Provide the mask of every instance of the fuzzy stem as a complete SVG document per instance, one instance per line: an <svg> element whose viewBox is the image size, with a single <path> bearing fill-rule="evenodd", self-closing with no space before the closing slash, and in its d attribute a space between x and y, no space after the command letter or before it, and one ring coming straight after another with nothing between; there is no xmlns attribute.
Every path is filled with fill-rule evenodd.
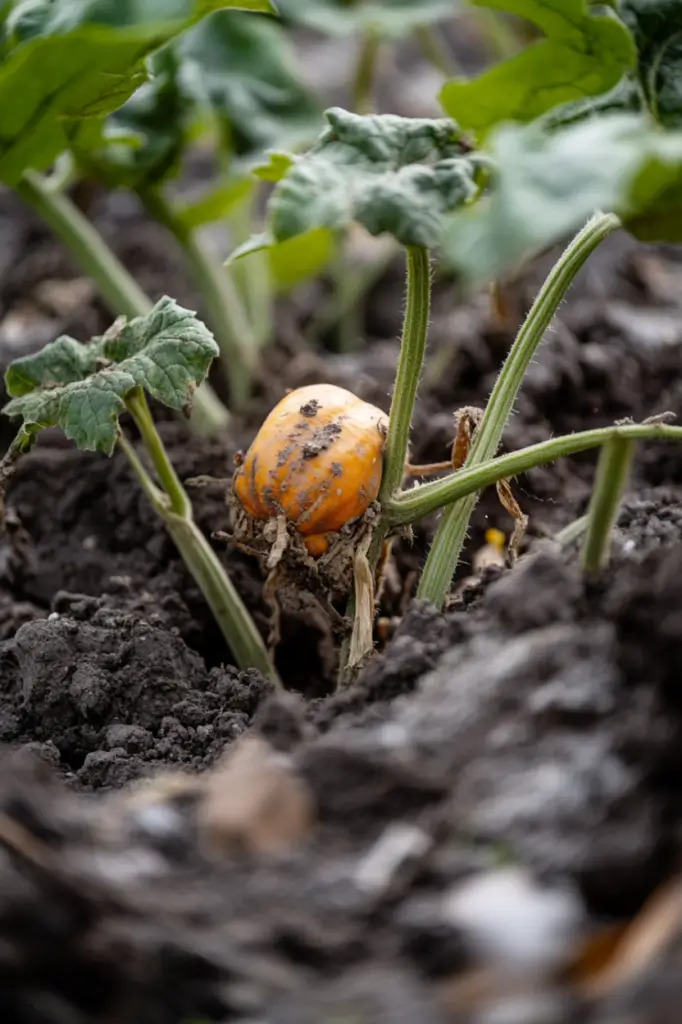
<svg viewBox="0 0 682 1024"><path fill-rule="evenodd" d="M216 261L199 241L196 232L177 213L158 188L141 188L138 194L146 210L173 235L182 249L194 279L204 298L213 331L221 353L221 365L229 391L232 407L242 408L249 397L251 381L255 364L256 342L240 294L228 272L220 261Z"/></svg>
<svg viewBox="0 0 682 1024"><path fill-rule="evenodd" d="M361 114L369 114L374 110L372 97L377 61L381 44L380 36L373 32L368 32L363 38L358 56L352 84L352 107L355 112Z"/></svg>
<svg viewBox="0 0 682 1024"><path fill-rule="evenodd" d="M621 498L627 482L634 452L635 442L626 438L616 435L602 449L596 473L596 477L588 512L587 531L583 545L581 559L583 571L587 575L597 575L606 568L609 560L612 532L618 513Z"/></svg>
<svg viewBox="0 0 682 1024"><path fill-rule="evenodd" d="M107 245L99 233L67 196L55 190L38 174L28 170L14 188L22 200L34 210L63 243L83 271L93 279L103 300L114 316L124 315L130 318L146 315L152 307L151 301ZM215 434L225 429L230 415L205 381L195 394L191 426L200 434Z"/></svg>
<svg viewBox="0 0 682 1024"><path fill-rule="evenodd" d="M162 519L186 566L206 600L238 666L243 669L257 668L278 687L282 685L256 626L216 554L194 521L191 502L172 465L151 416L145 396L141 389L136 389L126 398L126 405L135 422L163 490L154 483L130 442L120 433L118 442L151 504Z"/></svg>
<svg viewBox="0 0 682 1024"><path fill-rule="evenodd" d="M394 495L400 486L407 457L409 438L413 412L425 351L430 305L430 271L428 250L419 247L409 247L407 251L407 293L400 352L389 416L389 424L381 487L379 499L382 503Z"/></svg>
<svg viewBox="0 0 682 1024"><path fill-rule="evenodd" d="M375 568L391 523L385 512L401 485L408 452L410 430L418 386L424 358L429 317L431 288L429 255L427 249L410 246L407 250L407 293L399 358L389 416L389 423L379 501L382 508L382 517L375 530L368 554L370 565Z"/></svg>
<svg viewBox="0 0 682 1024"><path fill-rule="evenodd" d="M503 479L508 479L563 457L606 444L617 437L628 441L649 440L682 441L682 428L661 424L634 424L599 428L548 440L458 471L441 480L428 483L397 495L385 504L384 510L393 528L410 524L438 509L479 492Z"/></svg>
<svg viewBox="0 0 682 1024"><path fill-rule="evenodd" d="M168 499L170 510L178 517L190 518L192 514L191 502L181 483L169 458L152 418L145 395L141 388L136 388L126 397L126 406L134 420L150 457L159 481Z"/></svg>
<svg viewBox="0 0 682 1024"><path fill-rule="evenodd" d="M490 459L495 455L527 368L561 302L578 271L597 246L621 224L618 217L612 214L597 213L571 242L550 272L513 344L488 401L483 419L474 439L466 466L473 467ZM466 500L448 510L441 521L423 571L417 596L441 607L445 599L465 541L471 516L477 502L477 494L472 492Z"/></svg>

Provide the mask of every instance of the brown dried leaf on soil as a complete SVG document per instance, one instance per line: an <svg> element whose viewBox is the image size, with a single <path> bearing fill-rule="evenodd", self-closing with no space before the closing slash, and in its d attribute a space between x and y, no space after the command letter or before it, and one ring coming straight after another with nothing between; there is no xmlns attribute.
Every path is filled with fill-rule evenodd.
<svg viewBox="0 0 682 1024"><path fill-rule="evenodd" d="M209 852L221 854L242 850L252 854L269 854L301 842L310 831L314 818L313 796L307 784L293 772L288 758L277 752L262 738L250 736L237 742L228 753L204 779L203 794L197 813L200 840Z"/></svg>

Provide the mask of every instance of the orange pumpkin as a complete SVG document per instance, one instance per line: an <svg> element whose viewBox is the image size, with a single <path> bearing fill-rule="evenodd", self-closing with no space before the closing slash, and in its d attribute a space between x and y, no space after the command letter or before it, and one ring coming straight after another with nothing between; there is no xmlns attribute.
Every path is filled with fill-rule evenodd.
<svg viewBox="0 0 682 1024"><path fill-rule="evenodd" d="M347 390L329 384L318 384L291 391L268 415L234 477L234 491L244 509L254 518L263 520L283 514L305 538L309 553L315 556L324 553L328 545L327 534L337 532L346 524L361 516L378 494L382 472L382 462L388 419L380 409L361 400Z"/></svg>

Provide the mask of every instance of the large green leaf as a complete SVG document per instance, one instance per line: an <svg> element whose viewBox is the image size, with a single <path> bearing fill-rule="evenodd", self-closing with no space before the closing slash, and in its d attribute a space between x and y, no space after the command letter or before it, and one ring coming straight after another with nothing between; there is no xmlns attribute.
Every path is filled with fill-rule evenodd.
<svg viewBox="0 0 682 1024"><path fill-rule="evenodd" d="M477 165L454 122L447 120L409 119L391 115L361 116L334 107L325 113L329 126L311 149L288 165L281 157L269 168L271 175L278 168L283 174L269 202L268 229L271 239L278 243L321 227L336 231L356 220L374 235L390 233L403 244L430 247L438 246L444 215L469 201L477 191L475 176Z"/></svg>
<svg viewBox="0 0 682 1024"><path fill-rule="evenodd" d="M585 0L471 0L478 6L490 6L528 19L541 29L546 38L529 46L517 55L497 65L471 81L450 81L442 88L441 101L445 111L463 126L484 134L501 121L511 120L528 122L559 105L602 93L614 87L622 76L634 63L635 51L632 36L611 10L596 15Z"/></svg>
<svg viewBox="0 0 682 1024"><path fill-rule="evenodd" d="M212 335L194 314L167 297L160 300L146 316L116 325L110 332L86 345L64 336L35 354L20 358L11 364L5 375L7 390L12 399L3 410L8 416L21 416L28 431L34 433L45 427L58 426L82 449L100 451L111 455L116 442L118 417L125 409L124 398L136 387L141 387L162 403L176 410L183 409L191 400L194 389L205 377L218 349Z"/></svg>
<svg viewBox="0 0 682 1024"><path fill-rule="evenodd" d="M267 147L296 144L315 135L322 120L321 108L296 72L290 48L282 28L273 19L220 10L153 56L152 77L107 121L111 133L104 146L87 148L75 146L79 165L109 184L134 188L141 184L157 183L174 171L195 127L207 114L217 122L228 155L252 160ZM115 135L137 133L140 141L137 147L121 144Z"/></svg>
<svg viewBox="0 0 682 1024"><path fill-rule="evenodd" d="M548 134L538 126L501 126L490 139L490 149L496 168L491 178L489 194L473 208L454 215L449 222L444 247L445 261L465 278L474 282L488 281L517 268L521 262L576 230L597 209L613 210L622 216L633 232L650 239L674 241L682 240L682 133L662 133L649 120L637 115L617 115L583 122Z"/></svg>
<svg viewBox="0 0 682 1024"><path fill-rule="evenodd" d="M278 7L282 15L293 23L300 24L330 35L341 35L374 33L386 38L398 38L409 34L417 27L451 16L463 7L459 0L380 0L358 0L350 3L346 0L278 0Z"/></svg>
<svg viewBox="0 0 682 1024"><path fill-rule="evenodd" d="M153 57L153 77L142 85L126 103L106 120L103 135L93 139L78 137L72 143L75 158L82 169L104 181L110 187L135 187L144 183L159 181L177 168L183 149L188 125L192 117L191 104L181 96L177 81L177 57L173 45L165 47ZM135 138L135 144L131 145L130 138Z"/></svg>
<svg viewBox="0 0 682 1024"><path fill-rule="evenodd" d="M206 11L206 3L199 0L19 0L7 18L7 33L14 43L0 64L0 179L13 185L27 168L44 169L77 138L84 119L98 119L119 108L146 79L145 58ZM227 1L218 6L243 6Z"/></svg>
<svg viewBox="0 0 682 1024"><path fill-rule="evenodd" d="M633 34L638 52L638 68L640 81L650 110L659 122L669 128L682 128L682 0L623 0L621 7L621 16Z"/></svg>
<svg viewBox="0 0 682 1024"><path fill-rule="evenodd" d="M221 9L232 9L276 13L275 5L268 0L16 0L7 19L8 30L19 40L54 34L63 34L85 24L98 24L114 28L136 27L142 24L168 25L174 21L186 24Z"/></svg>
<svg viewBox="0 0 682 1024"><path fill-rule="evenodd" d="M322 108L299 74L294 53L282 28L274 19L245 16L231 12L218 12L187 33L178 43L180 88L183 96L214 115L228 142L230 151L247 158L273 147L291 147L315 137L322 124Z"/></svg>

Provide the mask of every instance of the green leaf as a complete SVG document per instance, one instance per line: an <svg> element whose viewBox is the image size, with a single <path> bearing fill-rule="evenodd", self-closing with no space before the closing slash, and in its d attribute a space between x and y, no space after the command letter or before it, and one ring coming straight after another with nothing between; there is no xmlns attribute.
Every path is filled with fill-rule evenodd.
<svg viewBox="0 0 682 1024"><path fill-rule="evenodd" d="M38 353L15 360L5 374L7 390L12 399L3 410L8 416L21 416L29 432L57 425L82 449L112 453L116 442L118 417L125 409L125 398L135 387L142 387L154 398L173 409L181 410L190 402L194 389L205 377L218 349L212 335L191 311L182 308L172 299L165 297L145 316L136 318L127 323L121 318L108 333L86 345L68 337L61 337Z"/></svg>
<svg viewBox="0 0 682 1024"><path fill-rule="evenodd" d="M639 77L649 108L656 119L667 128L682 128L682 0L623 0L620 10L621 16L633 34L638 53L638 67Z"/></svg>
<svg viewBox="0 0 682 1024"><path fill-rule="evenodd" d="M330 263L335 253L337 243L333 232L326 228L314 228L306 233L276 244L269 248L270 273L277 289L282 292L290 292L304 281L319 276Z"/></svg>
<svg viewBox="0 0 682 1024"><path fill-rule="evenodd" d="M646 104L640 87L634 74L630 73L622 78L614 88L605 93L556 107L546 113L538 122L548 131L571 124L575 124L587 119L620 113L639 113L646 110Z"/></svg>
<svg viewBox="0 0 682 1024"><path fill-rule="evenodd" d="M350 3L346 0L278 0L278 6L281 14L293 23L302 25L330 35L376 34L382 37L396 39L410 34L415 28L453 16L462 5L455 0L388 0L369 2L358 0Z"/></svg>
<svg viewBox="0 0 682 1024"><path fill-rule="evenodd" d="M496 168L491 177L489 194L473 208L451 217L443 246L445 262L471 282L489 281L517 269L522 262L579 228L597 209L613 210L625 220L627 226L655 240L679 240L682 235L681 206L679 186L682 174L682 133L664 134L642 116L616 115L579 123L548 134L538 126L501 126L490 138L490 149Z"/></svg>
<svg viewBox="0 0 682 1024"><path fill-rule="evenodd" d="M6 32L13 45L0 64L0 180L14 185L27 168L43 170L76 140L83 150L88 136L82 133L83 119L99 119L119 108L146 79L145 58L204 14L219 7L244 8L244 3L191 0L18 0L7 19ZM265 0L261 0L250 9L272 10Z"/></svg>
<svg viewBox="0 0 682 1024"><path fill-rule="evenodd" d="M205 121L207 114L217 125L229 158L236 155L250 161L271 145L295 145L314 136L321 124L321 109L297 75L285 35L274 20L220 10L154 56L151 78L108 121L116 132L136 132L143 141L133 152L113 140L103 147L78 145L76 155L79 165L109 185L133 188L156 184L176 171L182 154L192 141L195 127Z"/></svg>
<svg viewBox="0 0 682 1024"><path fill-rule="evenodd" d="M501 121L510 120L528 122L561 104L582 100L587 96L597 95L613 88L635 61L635 49L630 33L611 11L595 14L585 0L471 0L477 6L489 6L529 19L542 30L546 38L527 47L520 53L490 69L471 81L453 81L446 83L441 92L441 102L446 112L457 119L462 126L484 134Z"/></svg>
<svg viewBox="0 0 682 1024"><path fill-rule="evenodd" d="M267 0L16 0L7 19L7 30L17 40L68 32L84 24L97 24L114 28L129 28L144 24L166 25L175 22L184 26L221 9L247 10L273 14L277 13L275 5Z"/></svg>
<svg viewBox="0 0 682 1024"><path fill-rule="evenodd" d="M404 245L431 247L438 245L444 215L469 201L477 191L475 180L477 161L469 152L456 125L450 120L409 119L391 115L364 117L334 107L325 114L329 125L309 152L296 158L273 192L268 209L268 228L275 242L282 242L320 227L336 231L356 220L374 235L389 233Z"/></svg>
<svg viewBox="0 0 682 1024"><path fill-rule="evenodd" d="M181 158L187 126L191 119L190 104L182 97L177 84L177 56L172 46L167 46L153 57L153 78L142 85L126 103L106 120L103 133L99 138L89 138L82 133L71 142L75 158L80 168L90 175L97 177L109 187L125 187L133 189L147 183L154 184L175 171ZM131 146L124 140L136 137L136 145Z"/></svg>
<svg viewBox="0 0 682 1024"><path fill-rule="evenodd" d="M295 162L294 158L290 153L274 152L267 153L267 161L256 165L252 169L252 174L257 178L265 181L276 182L280 181Z"/></svg>
<svg viewBox="0 0 682 1024"><path fill-rule="evenodd" d="M227 266L252 254L267 251L270 275L277 289L282 292L290 292L305 280L319 275L327 267L334 255L337 245L336 238L333 232L327 228L319 227L278 243L269 231L253 235L233 251L224 264Z"/></svg>
<svg viewBox="0 0 682 1024"><path fill-rule="evenodd" d="M176 206L176 213L188 228L195 229L203 225L225 217L250 199L254 190L254 182L247 178L241 178L232 181L220 182L196 200L185 204Z"/></svg>
<svg viewBox="0 0 682 1024"><path fill-rule="evenodd" d="M183 96L197 107L209 111L217 123L228 146L228 151L249 159L268 148L278 146L289 148L313 139L322 125L322 109L298 72L295 55L281 26L271 19L253 17L227 12L218 12L187 33L177 44L179 60L179 85Z"/></svg>

